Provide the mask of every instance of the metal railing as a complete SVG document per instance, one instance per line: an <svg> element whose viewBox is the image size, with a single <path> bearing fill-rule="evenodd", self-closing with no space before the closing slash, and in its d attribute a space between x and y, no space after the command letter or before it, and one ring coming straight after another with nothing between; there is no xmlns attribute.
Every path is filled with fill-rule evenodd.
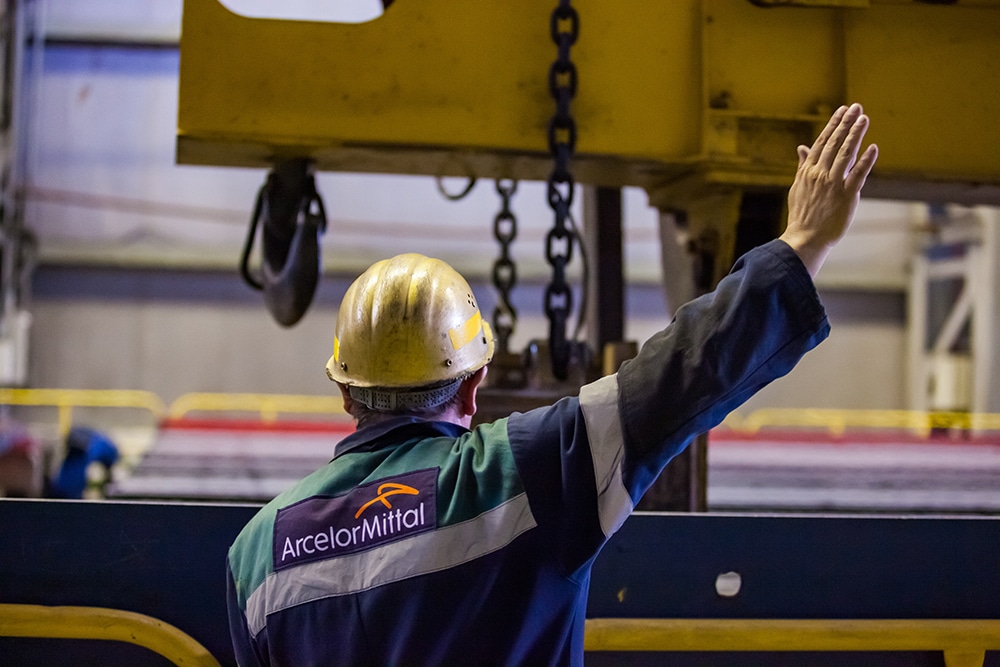
<svg viewBox="0 0 1000 667"><path fill-rule="evenodd" d="M785 428L794 427L822 428L834 436L841 436L850 429L887 430L897 430L908 431L919 437L928 437L934 429L957 429L981 433L1000 430L1000 413L933 412L898 410L765 408L753 411L745 416L734 412L726 418L723 425L736 431L753 435L767 427Z"/></svg>
<svg viewBox="0 0 1000 667"><path fill-rule="evenodd" d="M180 396L168 406L153 392L137 390L63 389L22 389L0 388L0 405L49 406L57 408L59 433L66 434L72 424L74 408L129 408L149 411L156 425L164 418L181 419L195 412L253 412L265 423L275 422L281 414L345 415L341 397L332 395L303 395L289 394L192 392ZM918 437L927 437L936 429L958 429L974 433L1000 433L1000 413L930 412L899 410L762 408L744 415L735 411L725 419L723 427L739 433L754 435L767 428L807 428L820 429L837 438L853 429L907 431Z"/></svg>
<svg viewBox="0 0 1000 667"><path fill-rule="evenodd" d="M840 619L658 619L600 618L586 620L584 649L588 651L664 652L669 651L714 652L746 651L773 652L805 651L812 652L868 651L942 651L946 667L983 667L986 651L1000 650L1000 620L908 619L866 620ZM176 627L146 615L120 610L90 607L0 604L0 636L63 639L106 640L132 643L153 651L179 665L218 667L219 663L201 644Z"/></svg>
<svg viewBox="0 0 1000 667"><path fill-rule="evenodd" d="M151 413L155 423L159 421L166 411L163 401L152 392L137 390L54 389L22 389L0 388L0 405L56 407L59 436L65 436L72 426L74 408L92 407L99 408L128 408L145 410Z"/></svg>
<svg viewBox="0 0 1000 667"><path fill-rule="evenodd" d="M806 620L764 619L654 619L601 618L586 620L585 651L782 651L943 651L946 667L983 667L986 650L1000 650L1000 620L917 620L901 619L879 620L812 619Z"/></svg>
<svg viewBox="0 0 1000 667"><path fill-rule="evenodd" d="M0 405L56 407L58 432L63 437L68 433L73 423L74 408L117 408L146 410L150 415L154 427L165 418L180 419L193 412L255 412L263 422L275 422L280 414L308 414L345 415L341 398L333 396L239 393L188 393L177 398L169 407L154 393L138 390L62 389L46 388L0 388Z"/></svg>
<svg viewBox="0 0 1000 667"><path fill-rule="evenodd" d="M276 422L280 413L295 414L345 415L341 396L294 395L290 394L220 393L188 393L179 397L171 404L167 414L170 419L182 418L193 412L256 412L262 421L269 423Z"/></svg>
<svg viewBox="0 0 1000 667"><path fill-rule="evenodd" d="M47 606L20 604L0 604L0 636L13 637L60 639L107 640L136 644L163 656L177 665L200 667L220 667L220 663L198 642L174 626L146 615L120 610L95 607L71 606Z"/></svg>

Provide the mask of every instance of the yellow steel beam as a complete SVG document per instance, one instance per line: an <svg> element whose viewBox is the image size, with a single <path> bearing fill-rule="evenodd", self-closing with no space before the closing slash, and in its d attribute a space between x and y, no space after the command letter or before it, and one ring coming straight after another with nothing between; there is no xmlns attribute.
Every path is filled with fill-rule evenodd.
<svg viewBox="0 0 1000 667"><path fill-rule="evenodd" d="M250 19L231 14L214 0L188 0L182 27L178 157L181 162L265 165L275 157L305 153L317 159L319 169L443 174L494 173L543 178L548 170L546 125L555 108L547 89L548 67L556 53L549 35L549 7L538 2L456 3L439 0L395 3L381 18L366 24L336 24ZM579 115L589 118L578 151L645 159L651 150L681 156L698 152L698 100L677 95L670 108L671 123L663 123L663 110L643 103L619 103L615 97L641 95L651 89L681 92L697 87L696 48L697 4L686 2L642 3L626 16L595 2L585 30L590 44L581 41L573 56L579 67L590 72L574 104ZM650 25L687 25L682 42L671 38L638 44L630 33L636 19ZM595 131L597 126L622 126L645 129L621 145L620 134ZM603 48L615 42L629 48Z"/></svg>
<svg viewBox="0 0 1000 667"><path fill-rule="evenodd" d="M1000 53L1000 10L993 8L936 7L951 10L946 15L927 5L903 6L880 5L864 11L845 13L845 69L848 97L864 100L873 120L872 138L880 143L880 173L901 180L923 171L945 181L963 181L972 189L979 183L997 183L1000 163L1000 69L996 66Z"/></svg>
<svg viewBox="0 0 1000 667"><path fill-rule="evenodd" d="M574 169L580 183L643 186L666 206L679 194L673 183L719 188L785 187L794 173L794 145L810 140L833 107L860 100L874 118L869 137L881 145L880 161L866 191L869 195L998 204L1000 197L1000 71L997 67L1000 3L981 0L944 6L898 1L812 0L676 0L628 4L575 0L582 26L571 55L579 70L580 89L571 106L580 130ZM544 129L555 108L547 87L548 68L556 53L548 32L551 3L523 0L499 3L456 3L443 0L398 0L380 19L360 24L255 19L234 15L215 0L185 0L182 32L177 159L183 163L265 166L282 157L309 156L324 170L545 178L550 168Z"/></svg>

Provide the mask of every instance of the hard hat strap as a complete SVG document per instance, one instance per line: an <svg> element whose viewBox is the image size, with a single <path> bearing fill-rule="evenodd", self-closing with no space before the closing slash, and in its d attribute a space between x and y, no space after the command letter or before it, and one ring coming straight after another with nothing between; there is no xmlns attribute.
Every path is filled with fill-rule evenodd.
<svg viewBox="0 0 1000 667"><path fill-rule="evenodd" d="M388 412L430 408L443 404L456 394L464 378L460 378L443 385L428 389L412 390L399 390L352 386L348 387L350 394L353 399L376 411Z"/></svg>

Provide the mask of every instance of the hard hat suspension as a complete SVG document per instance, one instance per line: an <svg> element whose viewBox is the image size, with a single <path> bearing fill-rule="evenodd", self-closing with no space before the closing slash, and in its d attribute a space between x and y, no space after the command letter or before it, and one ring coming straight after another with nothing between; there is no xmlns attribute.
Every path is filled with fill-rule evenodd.
<svg viewBox="0 0 1000 667"><path fill-rule="evenodd" d="M460 378L437 387L407 390L382 389L370 387L349 386L350 397L373 410L391 412L432 408L443 404L456 395L464 378Z"/></svg>

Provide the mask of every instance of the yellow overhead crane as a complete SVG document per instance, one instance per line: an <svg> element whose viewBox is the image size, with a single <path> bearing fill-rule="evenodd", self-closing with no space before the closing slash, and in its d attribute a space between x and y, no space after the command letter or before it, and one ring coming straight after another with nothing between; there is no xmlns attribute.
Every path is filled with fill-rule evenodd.
<svg viewBox="0 0 1000 667"><path fill-rule="evenodd" d="M866 196L1000 205L1000 1L810 0L665 0L627 3L575 0L583 28L572 52L580 83L571 107L579 131L572 166L577 183L643 187L660 210L692 210L694 225L711 226L721 235L720 258L726 260L741 191L788 187L794 172L795 145L809 143L834 107L860 100L873 120L869 138L881 146L879 162L866 188ZM550 35L551 4L528 0L456 3L445 0L396 0L380 18L361 24L255 19L233 14L216 0L185 0L182 31L177 156L178 163L267 167L282 159L308 157L317 170L545 179L551 168L545 130L554 110L548 87L548 68L556 53Z"/></svg>
<svg viewBox="0 0 1000 667"><path fill-rule="evenodd" d="M570 140L561 124L555 130L556 144L572 143L572 181L607 188L641 186L659 210L678 214L686 227L700 288L711 288L728 270L736 254L781 232L785 191L794 177L796 146L810 143L839 104L860 101L873 121L867 138L880 145L879 161L865 188L866 197L1000 205L1000 0L651 0L639 2L572 0L579 17L579 38L572 42L572 62L578 77L570 108L576 131ZM298 214L322 228L322 211L307 210L317 197L303 166L315 170L545 180L554 173L552 131L555 88L568 88L566 67L551 75L557 40L569 30L552 9L559 1L450 2L446 0L396 0L378 19L358 24L249 18L232 13L216 0L185 0L182 24L177 156L179 163L262 167L292 165L292 190L305 192ZM704 505L704 443L670 465L679 471L664 491L672 500L656 509L696 509ZM269 302L289 303L289 289L276 289ZM297 305L284 313L292 324L304 308ZM558 337L550 335L552 357Z"/></svg>

